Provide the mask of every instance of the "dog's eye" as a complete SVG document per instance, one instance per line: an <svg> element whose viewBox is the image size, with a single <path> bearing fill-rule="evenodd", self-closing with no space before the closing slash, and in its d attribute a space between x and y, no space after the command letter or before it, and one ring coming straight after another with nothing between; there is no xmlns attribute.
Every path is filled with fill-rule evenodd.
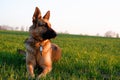
<svg viewBox="0 0 120 80"><path fill-rule="evenodd" d="M38 24L38 26L45 26L46 24L46 23L39 21Z"/></svg>
<svg viewBox="0 0 120 80"><path fill-rule="evenodd" d="M48 24L46 23L45 22L45 27L49 28L48 27Z"/></svg>

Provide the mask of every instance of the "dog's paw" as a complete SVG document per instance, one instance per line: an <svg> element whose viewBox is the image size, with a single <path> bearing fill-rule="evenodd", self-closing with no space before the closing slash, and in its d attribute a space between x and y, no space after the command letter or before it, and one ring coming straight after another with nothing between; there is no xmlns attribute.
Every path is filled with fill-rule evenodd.
<svg viewBox="0 0 120 80"><path fill-rule="evenodd" d="M42 73L39 75L38 75L36 80L40 80L38 79L42 78L46 77L46 74Z"/></svg>
<svg viewBox="0 0 120 80"><path fill-rule="evenodd" d="M35 80L35 75L34 74L30 76L29 75L28 80Z"/></svg>

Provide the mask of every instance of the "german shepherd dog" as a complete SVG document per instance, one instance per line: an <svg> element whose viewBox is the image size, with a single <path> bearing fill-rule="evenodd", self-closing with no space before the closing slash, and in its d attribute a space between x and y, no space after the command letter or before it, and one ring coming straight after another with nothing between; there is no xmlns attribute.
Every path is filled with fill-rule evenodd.
<svg viewBox="0 0 120 80"><path fill-rule="evenodd" d="M54 61L58 61L60 59L61 55L61 51L60 47L59 47L55 44L51 43L50 39L55 38L57 35L55 31L51 28L51 25L49 21L50 15L50 11L48 11L42 18L41 13L38 7L36 7L35 12L34 12L32 20L33 24L29 29L30 37L25 40L26 54L26 64L27 70L29 74L29 78L33 78L35 77L34 70L37 65L38 67L43 69L42 70L39 75L38 73L37 79L38 79L45 76L46 74L52 70L52 64Z"/></svg>

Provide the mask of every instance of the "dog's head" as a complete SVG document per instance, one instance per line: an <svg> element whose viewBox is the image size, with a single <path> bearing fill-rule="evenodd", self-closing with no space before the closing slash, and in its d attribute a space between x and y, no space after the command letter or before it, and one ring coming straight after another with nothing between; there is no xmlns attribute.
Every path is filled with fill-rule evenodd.
<svg viewBox="0 0 120 80"><path fill-rule="evenodd" d="M50 11L48 11L42 18L41 13L38 7L37 6L33 15L33 21L32 19L33 24L30 28L29 31L31 36L37 40L44 40L48 39L55 38L57 34L56 33L51 27L51 25L49 21L50 15Z"/></svg>

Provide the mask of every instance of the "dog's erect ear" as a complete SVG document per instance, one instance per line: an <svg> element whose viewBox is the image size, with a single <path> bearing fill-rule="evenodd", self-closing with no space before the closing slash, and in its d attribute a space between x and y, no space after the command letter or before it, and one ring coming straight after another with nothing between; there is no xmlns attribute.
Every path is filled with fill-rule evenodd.
<svg viewBox="0 0 120 80"><path fill-rule="evenodd" d="M46 11L48 12L44 15L43 19L49 20L50 16L50 11Z"/></svg>
<svg viewBox="0 0 120 80"><path fill-rule="evenodd" d="M37 19L41 19L42 18L41 13L38 7L37 6L33 15L33 22L37 20Z"/></svg>

